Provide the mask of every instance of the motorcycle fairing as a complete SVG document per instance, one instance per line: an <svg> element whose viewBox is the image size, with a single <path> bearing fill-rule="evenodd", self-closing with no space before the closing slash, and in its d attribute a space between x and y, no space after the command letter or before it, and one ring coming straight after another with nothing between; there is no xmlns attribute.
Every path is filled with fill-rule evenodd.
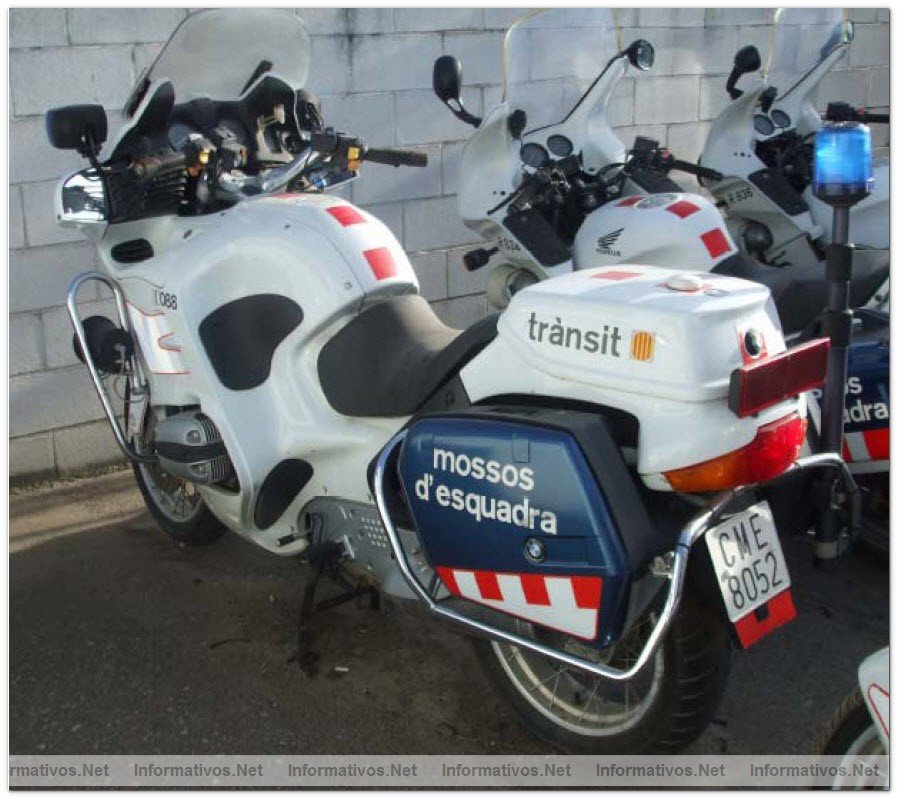
<svg viewBox="0 0 897 798"><path fill-rule="evenodd" d="M603 417L590 414L534 408L487 406L445 416L427 416L411 424L399 458L400 478L425 555L451 593L498 611L605 646L619 636L626 618L630 587L649 559L667 549L671 543L653 528Z"/></svg>

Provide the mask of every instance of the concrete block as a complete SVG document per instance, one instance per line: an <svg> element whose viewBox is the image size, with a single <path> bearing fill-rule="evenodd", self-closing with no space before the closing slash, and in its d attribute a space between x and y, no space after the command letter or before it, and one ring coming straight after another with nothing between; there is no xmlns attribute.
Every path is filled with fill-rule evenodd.
<svg viewBox="0 0 897 798"><path fill-rule="evenodd" d="M9 317L9 376L37 371L43 368L43 339L39 315L28 313L26 314L15 314Z"/></svg>
<svg viewBox="0 0 897 798"><path fill-rule="evenodd" d="M432 64L442 53L441 37L427 34L385 34L376 36L361 36L353 39L352 56L352 91L379 91L401 89L429 89L432 95Z"/></svg>
<svg viewBox="0 0 897 798"><path fill-rule="evenodd" d="M477 236L465 226L458 215L456 199L453 195L437 198L420 200L406 205L404 210L405 243L407 251L419 251L457 246L478 240Z"/></svg>
<svg viewBox="0 0 897 798"><path fill-rule="evenodd" d="M368 146L393 146L396 140L395 127L396 123L395 96L393 92L378 92L376 93L355 93L335 95L322 98L322 111L326 124L341 130L346 130L362 137Z"/></svg>
<svg viewBox="0 0 897 798"><path fill-rule="evenodd" d="M774 8L738 8L723 7L719 8L706 8L705 25L709 27L727 27L735 25L770 25L773 20Z"/></svg>
<svg viewBox="0 0 897 798"><path fill-rule="evenodd" d="M395 8L395 27L397 31L420 32L439 32L453 30L476 30L484 28L484 11L480 8Z"/></svg>
<svg viewBox="0 0 897 798"><path fill-rule="evenodd" d="M14 251L10 253L9 309L11 313L28 311L58 306L65 301L68 286L74 275L96 268L97 259L96 250L91 243L71 244ZM89 290L85 286L84 293L89 296Z"/></svg>
<svg viewBox="0 0 897 798"><path fill-rule="evenodd" d="M80 363L75 354L72 344L73 329L67 310L61 306L40 313L43 330L42 336L46 353L46 364L49 369L71 366ZM114 302L111 298L106 300L79 302L79 307L83 318L95 315L101 315L117 322L117 314Z"/></svg>
<svg viewBox="0 0 897 798"><path fill-rule="evenodd" d="M135 79L139 75L152 64L163 47L163 43L146 43L136 45L133 49L133 57Z"/></svg>
<svg viewBox="0 0 897 798"><path fill-rule="evenodd" d="M108 421L104 421L58 430L53 433L57 467L60 476L71 476L97 468L124 462L125 458L117 444Z"/></svg>
<svg viewBox="0 0 897 798"><path fill-rule="evenodd" d="M354 184L353 195L358 204L411 200L427 197L434 197L442 194L441 173L441 152L438 146L432 145L425 148L414 148L427 153L429 164L425 167L396 167L374 164L366 164L361 179Z"/></svg>
<svg viewBox="0 0 897 798"><path fill-rule="evenodd" d="M42 47L58 45L64 45L68 42L66 27L66 10L62 8L11 8L9 12L9 48L34 47Z"/></svg>
<svg viewBox="0 0 897 798"><path fill-rule="evenodd" d="M383 33L395 31L394 8L348 8L348 23L349 31L352 35Z"/></svg>
<svg viewBox="0 0 897 798"><path fill-rule="evenodd" d="M701 154L710 126L710 122L691 123L672 124L667 127L667 145L671 152L679 159L695 162ZM670 176L677 182L683 183L684 174L676 172Z"/></svg>
<svg viewBox="0 0 897 798"><path fill-rule="evenodd" d="M186 15L186 9L129 7L127 8L73 8L69 10L69 27L72 44L108 44L150 42L164 42Z"/></svg>
<svg viewBox="0 0 897 798"><path fill-rule="evenodd" d="M849 62L851 66L888 66L890 40L889 25L875 24L856 24L856 30L855 39L850 48Z"/></svg>
<svg viewBox="0 0 897 798"><path fill-rule="evenodd" d="M817 100L821 105L829 100L845 101L856 107L864 107L868 104L869 84L869 70L848 69L844 70L829 72L822 80L816 95Z"/></svg>
<svg viewBox="0 0 897 798"><path fill-rule="evenodd" d="M627 8L617 8L613 9L614 14L614 18L618 27L634 27L638 25L638 9L633 7ZM625 41L623 46L626 46Z"/></svg>
<svg viewBox="0 0 897 798"><path fill-rule="evenodd" d="M715 28L687 28L677 29L674 34L675 47L674 64L674 72L678 75L695 74L699 75L716 74L728 75L731 71L734 55L741 45L738 28L732 26Z"/></svg>
<svg viewBox="0 0 897 798"><path fill-rule="evenodd" d="M54 212L54 199L58 181L53 180L39 183L29 183L21 186L27 239L31 246L37 246L84 240L83 234L72 228L65 228L58 225Z"/></svg>
<svg viewBox="0 0 897 798"><path fill-rule="evenodd" d="M877 21L882 22L889 23L890 19L890 8L878 8L877 11Z"/></svg>
<svg viewBox="0 0 897 798"><path fill-rule="evenodd" d="M440 103L431 90L415 90L396 92L396 126L397 140L400 145L425 144L456 140L462 141L468 139L473 131L471 127L459 121ZM472 114L482 115L482 93L477 89L465 91L464 97L466 106Z"/></svg>
<svg viewBox="0 0 897 798"><path fill-rule="evenodd" d="M350 66L350 46L348 37L330 36L314 36L313 41L314 54L308 85L311 90L320 95L344 93L351 90L356 91L361 87L352 86Z"/></svg>
<svg viewBox="0 0 897 798"><path fill-rule="evenodd" d="M865 22L873 22L877 21L877 13L878 9L874 8L851 8L847 10L848 18L856 23Z"/></svg>
<svg viewBox="0 0 897 798"><path fill-rule="evenodd" d="M726 76L712 76L708 77L702 76L700 80L700 95L699 116L700 120L713 120L729 104L730 100L725 90Z"/></svg>
<svg viewBox="0 0 897 798"><path fill-rule="evenodd" d="M463 265L461 259L468 248L449 251L447 260L448 290L448 296L452 298L481 294L485 292L491 269L487 266L472 272L468 271Z"/></svg>
<svg viewBox="0 0 897 798"><path fill-rule="evenodd" d="M466 142L459 141L442 145L442 185L444 194L457 194L460 177L461 161L462 153Z"/></svg>
<svg viewBox="0 0 897 798"><path fill-rule="evenodd" d="M444 38L444 49L446 53L456 56L461 61L464 87L483 84L500 84L503 80L503 34L494 32L483 33L447 33Z"/></svg>
<svg viewBox="0 0 897 798"><path fill-rule="evenodd" d="M874 68L869 71L870 82L868 100L869 107L879 108L890 107L890 93L889 68Z"/></svg>
<svg viewBox="0 0 897 798"><path fill-rule="evenodd" d="M640 8L639 13L639 25L645 27L677 28L682 27L702 27L705 23L705 8L655 8Z"/></svg>
<svg viewBox="0 0 897 798"><path fill-rule="evenodd" d="M482 106L484 115L488 115L491 111L501 103L503 99L503 85L495 85L483 87L482 92ZM464 102L467 102L466 97Z"/></svg>
<svg viewBox="0 0 897 798"><path fill-rule="evenodd" d="M410 258L419 282L421 294L430 301L446 299L448 295L447 262L445 249L436 251L414 254Z"/></svg>
<svg viewBox="0 0 897 798"><path fill-rule="evenodd" d="M299 8L295 11L312 35L346 35L349 31L349 20L350 8L326 7L324 8Z"/></svg>
<svg viewBox="0 0 897 798"><path fill-rule="evenodd" d="M615 128L616 134L628 149L632 146L637 136L643 136L658 141L660 145L666 146L667 140L667 125L660 124L656 125L635 125Z"/></svg>
<svg viewBox="0 0 897 798"><path fill-rule="evenodd" d="M86 369L80 363L77 367L12 376L9 382L10 437L16 437L56 429L60 429L101 418L103 412Z"/></svg>
<svg viewBox="0 0 897 798"><path fill-rule="evenodd" d="M663 123L694 121L698 120L699 96L699 76L665 77L648 77L640 76L635 85L635 118L640 124Z"/></svg>
<svg viewBox="0 0 897 798"><path fill-rule="evenodd" d="M399 242L403 242L403 203L399 202L393 203L380 203L361 206L376 217L388 227Z"/></svg>
<svg viewBox="0 0 897 798"><path fill-rule="evenodd" d="M463 330L485 317L489 311L485 295L477 295L451 299L433 303L433 309L442 321L447 325L456 329Z"/></svg>
<svg viewBox="0 0 897 798"><path fill-rule="evenodd" d="M55 461L53 445L53 437L50 432L31 436L14 438L9 441L9 466L11 479L27 477L35 479L44 478L55 476Z"/></svg>
<svg viewBox="0 0 897 798"><path fill-rule="evenodd" d="M77 87L77 101L84 103L98 103L108 108L121 109L134 79L131 58L131 48L126 46L104 46L12 51L9 58L12 105L16 116L37 115L42 116L48 108L73 103L72 89Z"/></svg>
<svg viewBox="0 0 897 798"><path fill-rule="evenodd" d="M58 179L65 174L86 166L86 162L73 151L54 149L47 141L43 117L30 117L32 118L12 120L9 126L10 144L9 179L11 183L20 183Z"/></svg>
<svg viewBox="0 0 897 798"><path fill-rule="evenodd" d="M484 9L484 27L488 30L494 30L505 31L515 22L533 9L529 8L514 8L494 7Z"/></svg>
<svg viewBox="0 0 897 798"><path fill-rule="evenodd" d="M632 125L634 121L634 89L635 79L627 78L619 82L609 102L607 116L609 124L613 127Z"/></svg>
<svg viewBox="0 0 897 798"><path fill-rule="evenodd" d="M23 207L21 194L18 186L10 186L9 197L9 249L16 249L24 247L26 243Z"/></svg>

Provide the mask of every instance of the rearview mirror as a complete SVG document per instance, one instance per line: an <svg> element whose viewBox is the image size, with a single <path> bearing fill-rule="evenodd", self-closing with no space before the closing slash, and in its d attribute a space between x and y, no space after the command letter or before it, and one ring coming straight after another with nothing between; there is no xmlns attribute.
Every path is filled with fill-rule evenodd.
<svg viewBox="0 0 897 798"><path fill-rule="evenodd" d="M464 106L460 96L462 80L462 70L460 61L456 57L449 55L440 56L434 63L433 70L433 90L436 95L459 120L476 127L482 122L481 118L469 113Z"/></svg>
<svg viewBox="0 0 897 798"><path fill-rule="evenodd" d="M648 71L653 67L655 56L655 51L652 45L646 40L640 39L632 43L626 50L626 54L631 64L638 69L642 71Z"/></svg>
<svg viewBox="0 0 897 798"><path fill-rule="evenodd" d="M735 56L732 70L726 82L726 90L732 99L736 99L741 96L743 92L734 87L737 82L744 74L752 73L760 69L761 65L761 57L757 48L753 45L748 45L738 50Z"/></svg>
<svg viewBox="0 0 897 798"><path fill-rule="evenodd" d="M107 138L107 117L102 105L90 105L75 105L52 109L46 113L45 120L47 135L50 143L54 148L78 151L82 156L95 155Z"/></svg>
<svg viewBox="0 0 897 798"><path fill-rule="evenodd" d="M460 95L462 80L462 71L460 62L455 56L445 55L436 60L433 67L433 88L436 95L442 102L447 104L451 100L460 101Z"/></svg>

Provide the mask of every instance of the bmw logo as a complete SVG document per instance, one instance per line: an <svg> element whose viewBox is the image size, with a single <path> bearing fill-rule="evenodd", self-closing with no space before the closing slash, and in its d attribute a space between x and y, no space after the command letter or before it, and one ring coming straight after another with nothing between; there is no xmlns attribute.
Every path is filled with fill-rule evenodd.
<svg viewBox="0 0 897 798"><path fill-rule="evenodd" d="M530 561L536 563L542 562L546 557L545 547L540 539L533 537L529 537L524 544L524 556Z"/></svg>

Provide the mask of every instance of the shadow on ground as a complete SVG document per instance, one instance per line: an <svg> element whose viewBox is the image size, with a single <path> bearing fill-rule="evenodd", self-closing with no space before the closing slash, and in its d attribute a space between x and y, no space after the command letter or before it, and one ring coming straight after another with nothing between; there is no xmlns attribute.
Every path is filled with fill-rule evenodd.
<svg viewBox="0 0 897 798"><path fill-rule="evenodd" d="M467 642L443 625L391 611L375 613L349 604L320 617L316 647L322 655L321 674L312 680L287 661L294 650L297 603L306 572L231 535L206 549L181 549L168 540L143 513L135 512L132 494L120 496L117 515L92 506L96 518L114 519L100 526L74 522L71 534L42 535L41 526L64 527L40 502L26 494L13 498L13 551L10 562L10 753L85 754L546 753L547 749L518 726L511 712L491 691ZM808 753L820 729L852 685L860 659L888 642L888 572L866 556L854 555L831 574L812 570L806 545L794 542L786 547L800 615L797 620L748 652L735 655L727 694L714 722L691 750L703 753ZM47 515L40 524L33 521L35 512Z"/></svg>

